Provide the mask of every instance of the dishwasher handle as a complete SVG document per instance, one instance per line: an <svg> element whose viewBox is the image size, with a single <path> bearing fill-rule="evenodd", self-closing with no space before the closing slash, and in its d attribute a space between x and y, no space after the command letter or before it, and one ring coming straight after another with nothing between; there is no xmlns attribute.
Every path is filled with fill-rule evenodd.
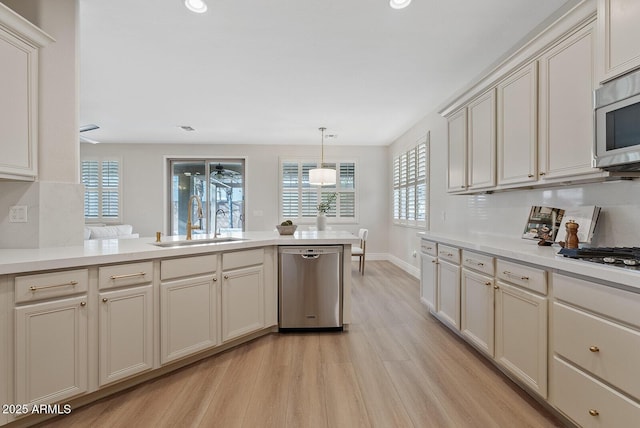
<svg viewBox="0 0 640 428"><path fill-rule="evenodd" d="M302 254L301 257L305 259L316 259L320 257L320 254Z"/></svg>

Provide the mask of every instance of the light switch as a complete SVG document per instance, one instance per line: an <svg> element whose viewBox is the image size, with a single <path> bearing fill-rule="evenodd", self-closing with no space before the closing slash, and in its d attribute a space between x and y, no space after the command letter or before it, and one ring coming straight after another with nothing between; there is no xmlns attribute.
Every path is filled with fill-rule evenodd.
<svg viewBox="0 0 640 428"><path fill-rule="evenodd" d="M9 210L9 223L27 223L27 218L28 206L23 205L21 206L11 206Z"/></svg>

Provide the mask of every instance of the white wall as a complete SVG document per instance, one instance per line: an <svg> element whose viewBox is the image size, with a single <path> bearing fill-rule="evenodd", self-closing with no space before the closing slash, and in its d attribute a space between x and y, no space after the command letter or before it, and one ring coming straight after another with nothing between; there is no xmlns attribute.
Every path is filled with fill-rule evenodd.
<svg viewBox="0 0 640 428"><path fill-rule="evenodd" d="M167 231L165 220L167 210L165 173L166 167L165 156L181 156L233 158L246 158L246 225L246 230L273 230L278 222L278 171L280 158L292 158L317 159L319 155L319 146L248 145L156 144L81 144L81 156L121 156L123 164L123 222L134 225L134 231L143 236L155 236L156 231ZM371 253L387 253L389 214L388 183L389 165L386 147L364 146L325 146L325 161L330 162L342 159L357 161L359 220L357 224L333 225L329 222L330 227L355 232L361 227L370 229L367 251Z"/></svg>

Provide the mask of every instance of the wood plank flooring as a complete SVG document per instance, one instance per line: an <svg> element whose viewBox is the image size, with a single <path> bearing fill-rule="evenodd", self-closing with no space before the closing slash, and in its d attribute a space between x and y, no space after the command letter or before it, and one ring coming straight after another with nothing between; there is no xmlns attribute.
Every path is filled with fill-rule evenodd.
<svg viewBox="0 0 640 428"><path fill-rule="evenodd" d="M243 427L329 428L340 427L559 427L563 424L504 376L482 356L433 318L419 302L419 282L390 262L367 262L367 273L361 277L354 262L352 298L353 322L346 333L271 334L79 409L39 426L66 428L77 427Z"/></svg>

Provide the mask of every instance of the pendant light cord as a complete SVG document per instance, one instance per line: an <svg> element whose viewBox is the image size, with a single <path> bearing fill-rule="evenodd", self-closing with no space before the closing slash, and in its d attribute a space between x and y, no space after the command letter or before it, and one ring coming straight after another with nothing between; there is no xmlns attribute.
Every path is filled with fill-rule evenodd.
<svg viewBox="0 0 640 428"><path fill-rule="evenodd" d="M327 129L324 127L320 127L319 129L321 132L321 161L320 168L323 168L324 166L324 131Z"/></svg>

